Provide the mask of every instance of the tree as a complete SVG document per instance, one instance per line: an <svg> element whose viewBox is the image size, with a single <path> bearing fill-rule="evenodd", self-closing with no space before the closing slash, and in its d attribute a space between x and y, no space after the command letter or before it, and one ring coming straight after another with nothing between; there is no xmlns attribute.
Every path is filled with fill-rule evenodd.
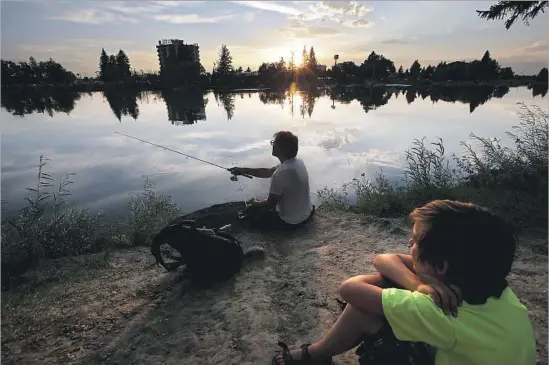
<svg viewBox="0 0 549 365"><path fill-rule="evenodd" d="M548 69L549 68L545 67L543 68L542 68L536 77L537 80L542 82L547 83L548 81Z"/></svg>
<svg viewBox="0 0 549 365"><path fill-rule="evenodd" d="M416 59L410 68L410 76L416 79L420 76L421 72L421 66L417 59Z"/></svg>
<svg viewBox="0 0 549 365"><path fill-rule="evenodd" d="M249 66L246 70L246 72L249 72L247 73L251 72L251 68Z"/></svg>
<svg viewBox="0 0 549 365"><path fill-rule="evenodd" d="M129 79L131 76L130 66L130 62L128 57L124 51L120 49L116 57L116 73L117 79L118 81L125 80Z"/></svg>
<svg viewBox="0 0 549 365"><path fill-rule="evenodd" d="M240 65L236 71L238 73L242 73L243 71L242 67Z"/></svg>
<svg viewBox="0 0 549 365"><path fill-rule="evenodd" d="M497 4L493 5L487 10L477 10L478 17L489 20L500 19L505 19L505 27L508 31L518 18L522 18L523 23L527 26L529 26L529 20L534 18L541 13L544 13L545 8L549 5L549 1L499 1Z"/></svg>
<svg viewBox="0 0 549 365"><path fill-rule="evenodd" d="M109 58L104 49L103 47L101 53L100 57L99 74L99 79L102 81L108 81L107 78L109 67Z"/></svg>
<svg viewBox="0 0 549 365"><path fill-rule="evenodd" d="M403 78L404 76L403 66L401 65L398 70L398 76L399 78Z"/></svg>
<svg viewBox="0 0 549 365"><path fill-rule="evenodd" d="M221 77L226 77L232 74L233 70L232 57L229 50L224 43L221 47L219 54L219 58L216 65L216 74Z"/></svg>
<svg viewBox="0 0 549 365"><path fill-rule="evenodd" d="M316 72L318 67L318 64L315 53L313 46L312 48L311 46L310 51L308 58L308 62L307 64L308 68L314 72Z"/></svg>
<svg viewBox="0 0 549 365"><path fill-rule="evenodd" d="M302 54L302 67L306 67L308 64L309 63L307 49L306 51L306 46L304 46Z"/></svg>
<svg viewBox="0 0 549 365"><path fill-rule="evenodd" d="M293 50L291 52L291 56L288 65L288 69L292 77L294 76L295 72L295 67L296 69L295 62L295 54Z"/></svg>

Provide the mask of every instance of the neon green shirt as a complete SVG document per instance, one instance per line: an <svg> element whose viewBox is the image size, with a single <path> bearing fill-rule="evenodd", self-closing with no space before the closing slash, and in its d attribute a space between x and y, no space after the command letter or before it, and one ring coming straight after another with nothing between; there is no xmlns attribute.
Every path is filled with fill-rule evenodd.
<svg viewBox="0 0 549 365"><path fill-rule="evenodd" d="M430 296L417 292L393 288L382 290L382 304L384 313L397 339L404 341L424 342L436 348L435 365L536 365L536 347L533 329L526 307L522 305L511 289L507 287L499 299L489 298L484 305L470 305L464 302L459 308L457 317L448 316L434 303Z"/></svg>

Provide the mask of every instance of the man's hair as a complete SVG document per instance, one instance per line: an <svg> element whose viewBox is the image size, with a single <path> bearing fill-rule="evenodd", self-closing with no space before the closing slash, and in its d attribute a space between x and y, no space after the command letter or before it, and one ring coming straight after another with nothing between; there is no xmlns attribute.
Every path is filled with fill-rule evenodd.
<svg viewBox="0 0 549 365"><path fill-rule="evenodd" d="M516 240L513 228L499 217L483 207L470 203L446 200L435 200L421 207L415 208L410 215L411 221L417 225L414 239L418 246L420 262L427 263L441 270L446 260L448 267L445 276L447 283L455 285L461 289L463 300L470 304L484 304L489 297L499 298L507 285L506 278L511 269L516 249Z"/></svg>
<svg viewBox="0 0 549 365"><path fill-rule="evenodd" d="M274 140L277 145L286 158L294 158L297 156L298 148L298 137L292 133L288 131L280 131L274 134Z"/></svg>

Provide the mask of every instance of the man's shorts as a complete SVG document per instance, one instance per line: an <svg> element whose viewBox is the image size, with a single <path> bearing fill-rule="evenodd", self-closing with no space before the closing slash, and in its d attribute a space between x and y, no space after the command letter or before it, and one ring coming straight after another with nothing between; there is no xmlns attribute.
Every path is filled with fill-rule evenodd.
<svg viewBox="0 0 549 365"><path fill-rule="evenodd" d="M310 221L315 212L315 206L313 206L313 209L310 215L305 221L298 224L290 224L281 219L276 210L254 209L248 209L242 216L244 220L249 221L252 226L256 228L266 229L271 230L292 230L301 227Z"/></svg>

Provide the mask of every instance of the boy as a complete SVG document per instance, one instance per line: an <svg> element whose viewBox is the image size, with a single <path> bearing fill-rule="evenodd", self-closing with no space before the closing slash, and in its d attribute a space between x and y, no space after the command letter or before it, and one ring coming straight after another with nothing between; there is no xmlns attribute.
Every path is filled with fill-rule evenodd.
<svg viewBox="0 0 549 365"><path fill-rule="evenodd" d="M272 360L274 364L330 364L332 356L350 350L360 343L356 352L361 365L407 364L428 365L534 365L536 361L535 341L532 326L526 309L508 286L506 279L514 258L516 243L512 229L501 219L487 210L474 204L443 200L437 200L415 209L410 216L413 226L410 255L379 255L373 263L381 275L362 275L342 282L339 293L348 304L326 337L311 345L303 345L300 350L289 351L284 343L278 343L286 350ZM392 288L382 289L392 282L404 289Z"/></svg>

